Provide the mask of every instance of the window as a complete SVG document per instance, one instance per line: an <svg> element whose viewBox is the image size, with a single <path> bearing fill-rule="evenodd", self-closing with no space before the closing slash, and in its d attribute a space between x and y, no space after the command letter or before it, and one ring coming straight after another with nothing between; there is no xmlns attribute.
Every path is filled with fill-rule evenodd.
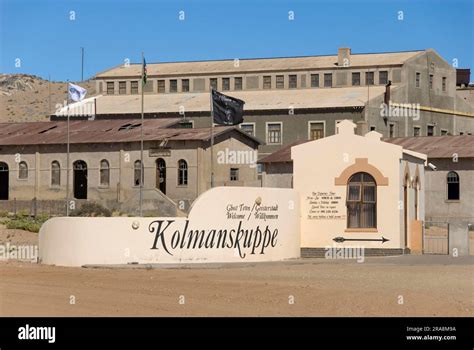
<svg viewBox="0 0 474 350"><path fill-rule="evenodd" d="M131 84L131 94L138 94L138 81L132 81Z"/></svg>
<svg viewBox="0 0 474 350"><path fill-rule="evenodd" d="M355 86L360 86L360 72L353 72L352 75L352 85Z"/></svg>
<svg viewBox="0 0 474 350"><path fill-rule="evenodd" d="M297 88L297 75L289 75L289 88Z"/></svg>
<svg viewBox="0 0 474 350"><path fill-rule="evenodd" d="M420 83L421 73L417 72L416 71L415 86L415 87L419 88L420 87Z"/></svg>
<svg viewBox="0 0 474 350"><path fill-rule="evenodd" d="M271 89L271 76L263 76L263 89Z"/></svg>
<svg viewBox="0 0 474 350"><path fill-rule="evenodd" d="M366 81L366 85L374 85L374 72L366 72L365 75Z"/></svg>
<svg viewBox="0 0 474 350"><path fill-rule="evenodd" d="M414 127L413 130L413 136L416 137L420 136L420 127Z"/></svg>
<svg viewBox="0 0 474 350"><path fill-rule="evenodd" d="M394 137L394 124L389 124L389 137L392 138Z"/></svg>
<svg viewBox="0 0 474 350"><path fill-rule="evenodd" d="M234 90L242 90L242 77L235 77L234 80Z"/></svg>
<svg viewBox="0 0 474 350"><path fill-rule="evenodd" d="M119 84L119 94L126 94L126 82L124 81L120 81Z"/></svg>
<svg viewBox="0 0 474 350"><path fill-rule="evenodd" d="M433 83L434 77L431 73L429 76L429 89L433 89Z"/></svg>
<svg viewBox="0 0 474 350"><path fill-rule="evenodd" d="M143 170L144 170L140 160L138 160L134 162L134 186L140 186L142 182L141 179L143 180L144 178L144 174Z"/></svg>
<svg viewBox="0 0 474 350"><path fill-rule="evenodd" d="M60 171L61 173L60 165L58 161L53 161L51 164L51 186L60 186Z"/></svg>
<svg viewBox="0 0 474 350"><path fill-rule="evenodd" d="M267 143L272 144L281 144L281 131L282 125L279 123L268 123L267 126Z"/></svg>
<svg viewBox="0 0 474 350"><path fill-rule="evenodd" d="M376 127L374 126L370 126L370 131L376 131Z"/></svg>
<svg viewBox="0 0 474 350"><path fill-rule="evenodd" d="M100 186L108 187L109 186L110 176L110 170L109 163L107 160L103 159L100 163L100 168L99 173L100 171Z"/></svg>
<svg viewBox="0 0 474 350"><path fill-rule="evenodd" d="M113 95L115 91L114 88L114 82L107 82L107 94L109 95Z"/></svg>
<svg viewBox="0 0 474 350"><path fill-rule="evenodd" d="M181 80L182 88L182 92L189 92L190 90L189 79L183 79Z"/></svg>
<svg viewBox="0 0 474 350"><path fill-rule="evenodd" d="M324 87L332 87L332 73L325 73L324 76Z"/></svg>
<svg viewBox="0 0 474 350"><path fill-rule="evenodd" d="M218 83L217 78L210 78L210 85L212 89L217 90L217 87Z"/></svg>
<svg viewBox="0 0 474 350"><path fill-rule="evenodd" d="M376 184L374 178L366 173L360 172L353 175L349 180L347 188L347 228L376 228Z"/></svg>
<svg viewBox="0 0 474 350"><path fill-rule="evenodd" d="M442 137L443 136L448 135L448 130L442 129L441 132Z"/></svg>
<svg viewBox="0 0 474 350"><path fill-rule="evenodd" d="M195 123L191 120L181 120L177 126L175 127L180 128L193 128L194 124Z"/></svg>
<svg viewBox="0 0 474 350"><path fill-rule="evenodd" d="M24 180L28 179L28 167L26 162L25 161L21 161L18 165L19 169L18 176L19 179Z"/></svg>
<svg viewBox="0 0 474 350"><path fill-rule="evenodd" d="M254 124L240 124L240 127L242 131L249 135L253 136L255 135Z"/></svg>
<svg viewBox="0 0 474 350"><path fill-rule="evenodd" d="M446 77L442 77L442 91L445 92L446 92L447 88L446 90L447 84L447 79Z"/></svg>
<svg viewBox="0 0 474 350"><path fill-rule="evenodd" d="M237 168L231 168L230 171L230 181L238 181L239 179L239 169Z"/></svg>
<svg viewBox="0 0 474 350"><path fill-rule="evenodd" d="M158 93L165 93L165 80L158 80Z"/></svg>
<svg viewBox="0 0 474 350"><path fill-rule="evenodd" d="M188 166L186 161L182 159L178 161L178 185L181 186L187 186L188 182Z"/></svg>
<svg viewBox="0 0 474 350"><path fill-rule="evenodd" d="M309 125L309 140L315 140L320 139L324 137L324 123L322 122L310 122Z"/></svg>
<svg viewBox="0 0 474 350"><path fill-rule="evenodd" d="M229 91L230 89L230 78L222 78L222 90L225 91Z"/></svg>
<svg viewBox="0 0 474 350"><path fill-rule="evenodd" d="M319 87L319 74L311 74L311 87Z"/></svg>
<svg viewBox="0 0 474 350"><path fill-rule="evenodd" d="M447 175L447 199L450 200L459 200L460 198L460 185L459 176L456 172L452 171L450 171Z"/></svg>
<svg viewBox="0 0 474 350"><path fill-rule="evenodd" d="M277 75L276 78L276 88L279 89L284 89L284 76L282 75Z"/></svg>
<svg viewBox="0 0 474 350"><path fill-rule="evenodd" d="M379 71L379 84L384 85L386 85L388 82L388 71Z"/></svg>
<svg viewBox="0 0 474 350"><path fill-rule="evenodd" d="M427 136L434 136L434 126L432 125L427 125Z"/></svg>
<svg viewBox="0 0 474 350"><path fill-rule="evenodd" d="M177 91L177 81L176 79L172 79L171 81L170 79L170 93L176 93Z"/></svg>

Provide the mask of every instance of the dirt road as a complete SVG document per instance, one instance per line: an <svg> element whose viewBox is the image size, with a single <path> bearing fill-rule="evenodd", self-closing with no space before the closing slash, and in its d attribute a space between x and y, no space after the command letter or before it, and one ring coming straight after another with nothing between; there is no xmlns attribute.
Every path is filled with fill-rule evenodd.
<svg viewBox="0 0 474 350"><path fill-rule="evenodd" d="M472 260L458 260L453 264L453 257L429 261L430 257L393 257L389 258L367 258L365 262L360 264L353 261L331 261L320 259L238 266L183 269L102 269L54 267L28 263L12 262L0 262L0 316L254 316L472 316L474 307L473 295L474 283ZM423 259L421 263L412 259Z"/></svg>

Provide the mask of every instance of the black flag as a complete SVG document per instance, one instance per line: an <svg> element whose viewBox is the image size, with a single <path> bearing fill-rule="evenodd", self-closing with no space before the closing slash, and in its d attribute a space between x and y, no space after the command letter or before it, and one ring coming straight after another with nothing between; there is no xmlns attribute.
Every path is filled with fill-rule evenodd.
<svg viewBox="0 0 474 350"><path fill-rule="evenodd" d="M235 125L239 124L243 122L243 106L245 102L239 99L227 96L216 91L212 89L213 119L215 124L224 125Z"/></svg>

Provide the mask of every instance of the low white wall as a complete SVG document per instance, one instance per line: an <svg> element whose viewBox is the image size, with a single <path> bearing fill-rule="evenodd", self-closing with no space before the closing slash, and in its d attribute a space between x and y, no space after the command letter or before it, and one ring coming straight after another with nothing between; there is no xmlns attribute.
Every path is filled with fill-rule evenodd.
<svg viewBox="0 0 474 350"><path fill-rule="evenodd" d="M42 227L39 234L39 254L41 263L65 266L81 266L87 264L167 263L200 263L273 261L300 257L299 210L299 199L296 191L289 189L218 187L205 192L195 201L188 218L149 218L127 217L101 218L69 217L54 218L47 221Z"/></svg>

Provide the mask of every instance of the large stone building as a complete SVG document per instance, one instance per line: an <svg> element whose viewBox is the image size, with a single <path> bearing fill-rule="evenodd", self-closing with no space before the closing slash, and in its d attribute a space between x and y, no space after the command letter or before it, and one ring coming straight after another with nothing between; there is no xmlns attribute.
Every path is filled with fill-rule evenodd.
<svg viewBox="0 0 474 350"><path fill-rule="evenodd" d="M141 127L140 120L70 121L69 198L74 201L91 200L115 209L135 214L138 206L141 166ZM179 129L180 119L154 119L145 121L143 127L144 152L143 157L144 169L143 192L145 209L159 215L174 215L176 208L186 212L196 197L211 187L211 128ZM67 185L67 123L63 121L26 123L0 123L0 203L7 208L11 202L30 202L34 198L39 201L65 201ZM214 138L214 181L216 186L260 186L255 165L258 140L234 127L215 127L213 132Z"/></svg>
<svg viewBox="0 0 474 350"><path fill-rule="evenodd" d="M259 150L259 156L264 157L293 142L319 138L335 134L337 122L348 118L357 124L356 134L362 135L372 129L388 137L432 136L450 134L454 135L474 133L474 108L456 93L456 70L432 49L402 52L359 54L352 53L349 48L341 48L337 55L277 58L163 63L148 64L148 81L144 88L146 117L186 117L190 127L208 127L210 123L209 91L211 86L225 93L245 101L245 117L241 129L262 141ZM142 88L140 82L141 64L118 65L95 76L99 96L86 101L83 105L89 105L88 112L98 118L123 118L138 117L140 113L140 94ZM67 113L65 108L57 112L55 117L62 117ZM388 114L384 121L383 114Z"/></svg>

